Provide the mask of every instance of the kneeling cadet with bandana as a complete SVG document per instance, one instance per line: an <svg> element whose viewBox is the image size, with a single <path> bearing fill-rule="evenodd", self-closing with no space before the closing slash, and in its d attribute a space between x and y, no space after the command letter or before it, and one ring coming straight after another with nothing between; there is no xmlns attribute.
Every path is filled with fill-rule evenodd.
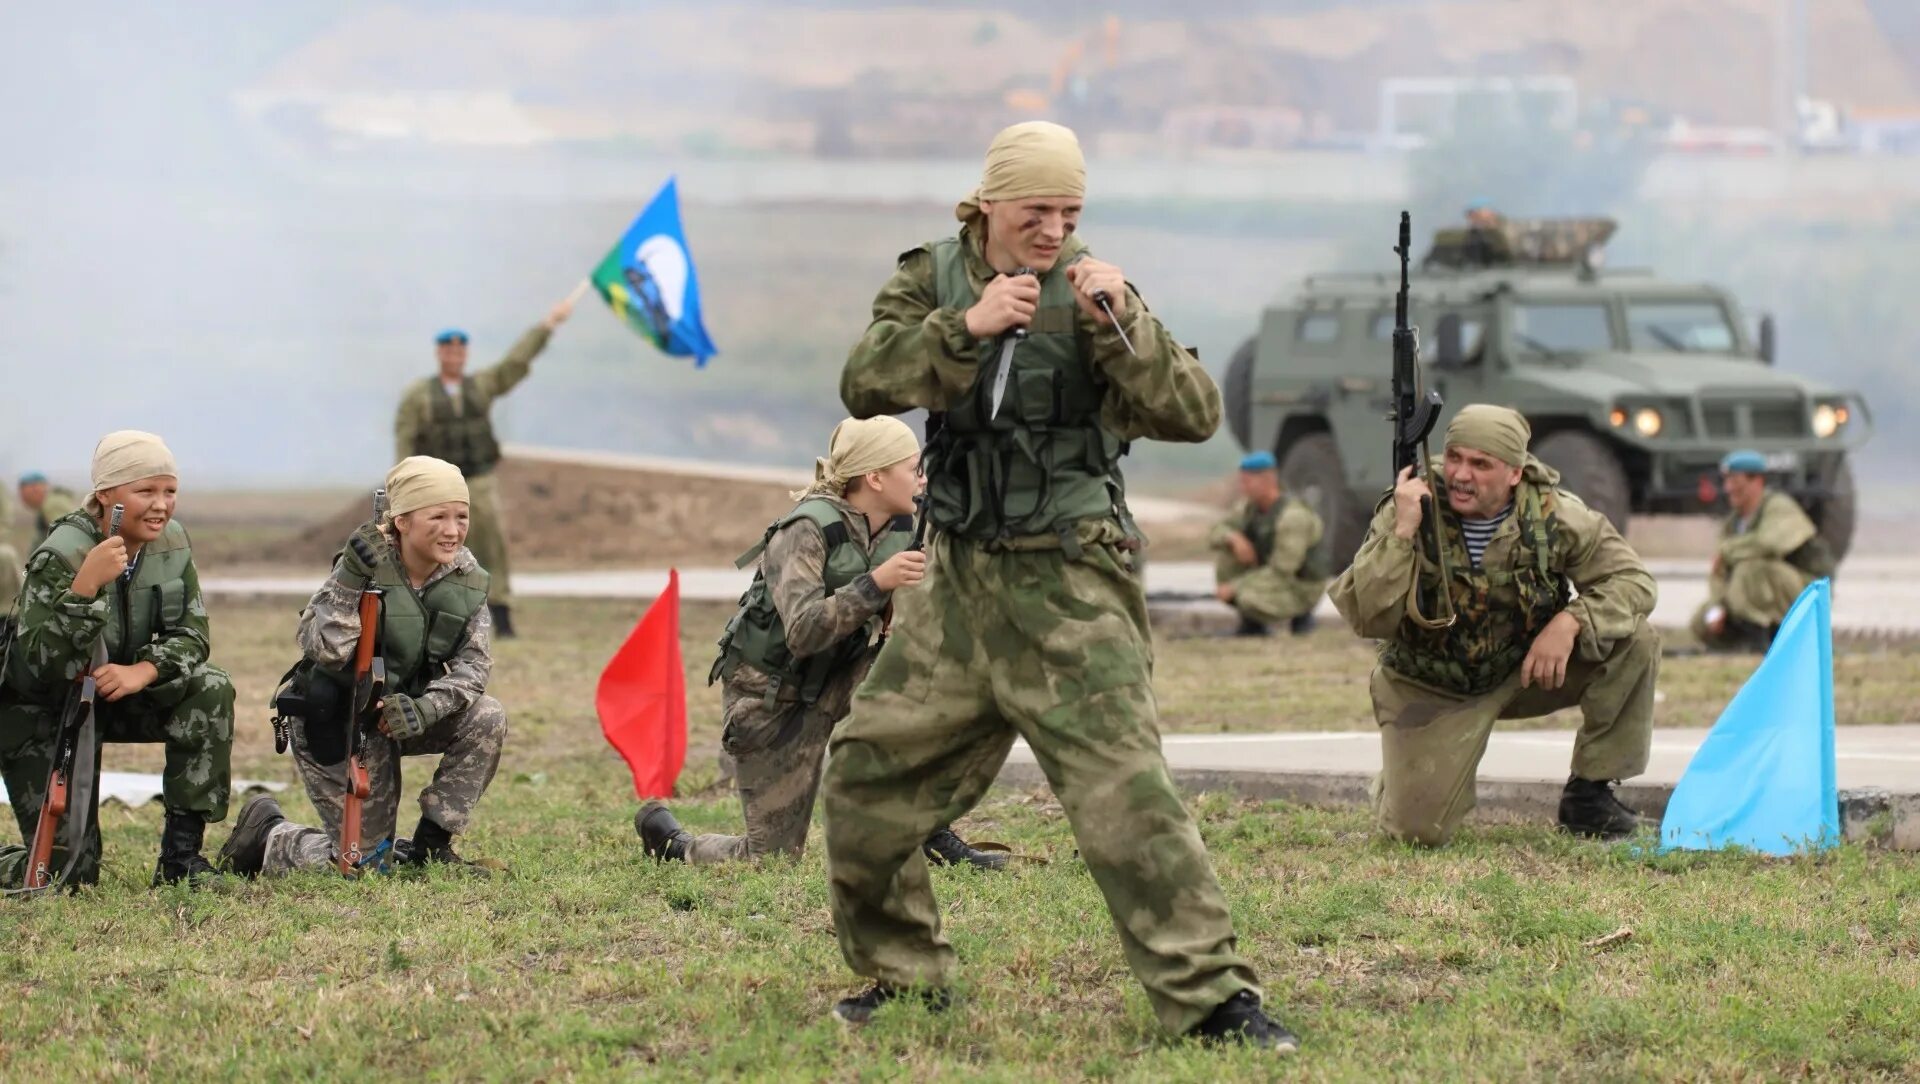
<svg viewBox="0 0 1920 1084"><path fill-rule="evenodd" d="M1644 772L1650 749L1660 639L1646 622L1656 600L1656 583L1634 551L1608 520L1558 485L1559 475L1527 452L1531 429L1519 412L1493 405L1468 405L1447 426L1444 460L1430 475L1443 492L1436 505L1451 578L1444 583L1419 531L1430 482L1403 469L1391 498L1382 502L1353 561L1328 592L1357 635L1383 641L1369 688L1382 739L1382 769L1373 786L1377 820L1389 837L1428 846L1444 845L1475 804L1477 769L1496 719L1534 718L1577 705L1583 718L1558 812L1560 827L1576 834L1611 839L1633 833L1641 820L1614 797L1610 783ZM1408 615L1416 583L1422 612L1432 615L1437 591L1450 594L1457 619L1447 628L1425 629Z"/></svg>
<svg viewBox="0 0 1920 1084"><path fill-rule="evenodd" d="M179 473L167 445L150 433L129 430L110 433L95 446L91 492L83 508L61 516L29 557L0 697L0 765L23 838L31 841L44 799L61 718L74 686L93 659L96 642L104 645L107 662L94 668L96 745L77 754L64 835L84 817L85 837L77 849L56 846L52 865L60 885L97 884L101 846L96 817L100 743L158 743L166 747L161 794L166 816L153 884L198 880L213 870L201 853L206 823L225 819L234 728L234 688L226 672L209 665L210 632L187 532L174 518ZM21 846L0 847L0 884L15 888L24 882L27 851ZM114 505L123 509L118 534L108 535Z"/></svg>
<svg viewBox="0 0 1920 1084"><path fill-rule="evenodd" d="M467 548L470 490L457 467L432 457L412 456L395 465L386 478L389 509L384 519L362 525L338 556L333 571L302 613L297 635L312 686L331 681L342 694L360 632L359 595L370 584L384 589L381 632L387 683L377 731L360 736L360 753L372 791L363 806L362 852L371 855L391 843L394 865L469 864L452 850L452 837L466 830L473 810L496 773L507 731L507 716L501 703L484 692L491 672L491 619L486 603L490 577ZM257 795L244 806L221 856L223 866L246 875L325 867L335 860L347 779L344 743L308 718L292 727L291 745L306 792L325 824L321 829L290 822L271 795ZM402 786L401 757L441 755L432 781L419 796L421 815L411 840L393 841Z"/></svg>
<svg viewBox="0 0 1920 1084"><path fill-rule="evenodd" d="M817 460L814 485L793 495L799 504L769 527L762 541L740 558L742 564L759 556L760 569L724 633L710 679L723 681L724 715L723 749L737 762L737 784L746 820L746 835L688 834L660 800L644 804L634 821L646 852L657 858L709 864L782 853L796 856L803 852L829 736L848 712L853 691L867 674L875 652L874 642L891 614L893 591L920 583L926 567L926 555L913 547L915 498L920 488L918 443L909 426L893 417L843 421L830 436L829 458ZM974 849L943 825L923 841L929 861L997 870L1006 864L1008 855Z"/></svg>

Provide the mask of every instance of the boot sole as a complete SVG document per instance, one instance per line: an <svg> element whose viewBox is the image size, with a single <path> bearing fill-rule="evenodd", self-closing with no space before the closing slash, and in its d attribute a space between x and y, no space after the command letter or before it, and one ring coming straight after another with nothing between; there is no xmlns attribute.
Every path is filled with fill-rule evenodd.
<svg viewBox="0 0 1920 1084"><path fill-rule="evenodd" d="M262 794L246 803L236 821L232 832L217 854L214 866L216 871L233 871L234 842L252 827L254 822L263 817L284 820L284 815L270 794ZM270 815L261 812L271 804L276 812ZM257 876L256 871L243 876Z"/></svg>

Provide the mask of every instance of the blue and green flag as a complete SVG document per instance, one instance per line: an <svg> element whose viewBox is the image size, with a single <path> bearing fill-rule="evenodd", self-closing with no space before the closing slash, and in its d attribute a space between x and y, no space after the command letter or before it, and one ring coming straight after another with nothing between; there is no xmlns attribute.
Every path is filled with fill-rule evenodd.
<svg viewBox="0 0 1920 1084"><path fill-rule="evenodd" d="M591 275L592 284L617 316L668 355L693 357L698 368L718 352L703 325L696 269L686 246L680 219L675 180L671 177Z"/></svg>

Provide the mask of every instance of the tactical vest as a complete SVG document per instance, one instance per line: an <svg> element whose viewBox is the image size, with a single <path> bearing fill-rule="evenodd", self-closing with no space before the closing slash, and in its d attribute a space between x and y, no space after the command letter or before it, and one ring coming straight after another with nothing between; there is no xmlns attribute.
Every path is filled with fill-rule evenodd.
<svg viewBox="0 0 1920 1084"><path fill-rule="evenodd" d="M488 413L477 395L473 377L465 377L461 384L461 407L456 413L453 401L437 378L429 379L430 418L417 433L412 454L432 456L454 464L468 477L483 475L496 465L501 455Z"/></svg>
<svg viewBox="0 0 1920 1084"><path fill-rule="evenodd" d="M1017 342L999 416L992 417L992 395L1004 336L979 343L977 376L968 391L942 415L930 416L925 454L929 521L942 531L978 542L1053 534L1069 552L1077 550L1073 528L1082 520L1116 518L1122 499L1116 467L1127 446L1099 424L1106 383L1088 362L1077 334L1077 308L1064 266L1077 252L1040 277L1040 299L1026 339ZM964 311L980 299L967 274L960 237L931 242L937 300L942 308Z"/></svg>
<svg viewBox="0 0 1920 1084"><path fill-rule="evenodd" d="M1404 677L1461 695L1480 695L1503 683L1523 660L1535 637L1570 600L1568 580L1553 568L1553 545L1559 529L1553 514L1553 495L1523 480L1516 495L1515 512L1520 539L1509 550L1509 568L1473 568L1456 515L1441 512L1452 580L1446 585L1458 619L1445 629L1424 629L1403 617L1396 635L1381 646L1382 663ZM1435 565L1416 547L1416 560L1421 564L1420 590L1430 592L1434 587Z"/></svg>
<svg viewBox="0 0 1920 1084"><path fill-rule="evenodd" d="M137 653L169 629L184 623L190 603L185 576L193 561L187 531L178 521L170 521L160 537L140 548L130 580L119 576L100 590L110 609L103 633L108 657L113 664L128 665L137 660ZM31 570L44 554L63 563L67 569L77 573L88 553L106 537L85 511L76 511L55 522L48 536L27 561ZM23 673L20 687L47 691L52 686ZM26 663L21 653L13 653L15 668Z"/></svg>
<svg viewBox="0 0 1920 1084"><path fill-rule="evenodd" d="M874 622L815 655L797 659L787 646L785 629L761 569L756 574L719 641L719 654L709 674L709 684L731 674L738 665L745 662L774 679L769 699L796 699L805 704L815 703L831 676L856 660L868 646ZM761 556L776 532L800 518L816 523L825 537L826 553L822 587L830 596L910 546L914 528L911 516L897 516L886 526L871 555L857 542L840 509L825 498L807 498L768 528L760 542L737 559L736 566L742 568Z"/></svg>
<svg viewBox="0 0 1920 1084"><path fill-rule="evenodd" d="M1247 514L1241 530L1255 549L1256 567L1265 567L1271 558L1276 541L1278 523L1288 509L1292 498L1283 494L1271 509L1263 514L1249 502ZM1325 533L1323 529L1322 537L1309 548L1300 567L1292 572L1295 577L1305 580L1323 580L1329 576Z"/></svg>
<svg viewBox="0 0 1920 1084"><path fill-rule="evenodd" d="M1837 564L1830 546L1824 537L1818 533L1816 524L1816 533L1806 542L1782 558L1786 563L1814 579L1830 577L1836 569ZM1775 498L1791 501L1791 497L1780 494L1770 494L1761 503L1747 529L1748 533L1757 530L1768 506L1773 503Z"/></svg>
<svg viewBox="0 0 1920 1084"><path fill-rule="evenodd" d="M450 573L421 589L414 589L397 559L380 561L374 571L373 585L382 589L381 651L390 685L410 696L420 696L464 644L466 625L486 602L490 576L482 567Z"/></svg>

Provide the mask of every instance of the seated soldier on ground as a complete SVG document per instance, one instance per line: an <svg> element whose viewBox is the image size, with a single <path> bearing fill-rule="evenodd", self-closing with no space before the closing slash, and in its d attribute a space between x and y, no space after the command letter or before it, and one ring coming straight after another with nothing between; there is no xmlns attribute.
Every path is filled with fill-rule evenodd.
<svg viewBox="0 0 1920 1084"><path fill-rule="evenodd" d="M1809 517L1790 495L1767 488L1765 459L1756 451L1735 451L1722 460L1721 473L1730 508L1712 564L1707 599L1693 617L1692 631L1702 644L1713 649L1765 651L1792 604L1809 584L1834 572L1832 553Z"/></svg>
<svg viewBox="0 0 1920 1084"><path fill-rule="evenodd" d="M778 853L798 856L804 849L829 736L849 711L852 694L871 666L877 637L891 616L892 592L921 582L927 555L911 546L919 488L919 444L908 425L892 417L842 421L830 439L829 458L817 461L815 485L795 495L800 503L769 527L761 543L741 558L741 564L759 555L760 568L740 609L725 629L711 678L723 681L724 717L723 749L735 762L736 783L746 820L746 835L692 834L682 829L664 802L648 801L634 820L647 855L705 865ZM974 849L943 825L922 845L929 862L997 869L1006 865L1008 855Z"/></svg>
<svg viewBox="0 0 1920 1084"><path fill-rule="evenodd" d="M106 435L94 449L91 492L84 508L59 518L29 558L0 698L0 765L23 838L31 841L45 797L60 724L76 682L90 664L97 643L104 645L106 663L95 667L94 747L84 757L92 769L71 777L67 826L86 824L77 854L56 847L52 868L63 885L97 884L101 846L96 815L100 743L149 743L165 745L162 791L165 819L153 884L198 881L213 870L201 853L206 824L226 817L234 723L234 688L225 672L209 665L210 629L186 529L174 518L179 476L173 456L158 436L128 429ZM0 885L20 886L26 873L25 847L0 847ZM122 507L120 529L110 537L111 508Z"/></svg>
<svg viewBox="0 0 1920 1084"><path fill-rule="evenodd" d="M1310 505L1285 494L1272 453L1261 451L1249 454L1241 461L1238 480L1242 498L1210 534L1210 545L1220 552L1215 564L1216 596L1239 614L1238 636L1265 636L1270 624L1285 621L1296 636L1312 630L1314 609L1325 593L1327 578L1322 542L1323 523Z"/></svg>
<svg viewBox="0 0 1920 1084"><path fill-rule="evenodd" d="M1451 579L1441 583L1420 501L1433 494L1428 481L1403 469L1391 499L1382 503L1354 560L1329 591L1336 606L1358 635L1383 641L1369 689L1382 738L1382 771L1373 788L1381 829L1396 839L1432 846L1445 845L1475 803L1476 771L1496 719L1534 718L1577 705L1583 716L1559 810L1560 827L1576 834L1612 839L1634 832L1641 820L1614 797L1610 784L1646 770L1660 645L1647 621L1657 594L1651 574L1609 521L1557 485L1559 475L1527 452L1531 431L1522 415L1503 407L1471 404L1447 428L1444 464L1430 475L1442 492L1435 505ZM1448 598L1457 617L1445 628L1425 628L1410 611L1435 618Z"/></svg>
<svg viewBox="0 0 1920 1084"><path fill-rule="evenodd" d="M298 629L308 704L331 703L294 722L290 742L303 784L324 825L316 828L289 821L272 795L257 795L246 803L220 856L223 866L249 876L325 867L336 861L346 784L351 665L361 631L359 596L369 585L383 590L381 646L387 682L376 731L359 734L359 753L371 788L362 808L361 853L384 862L383 845L390 846L394 865L473 867L452 849L453 837L465 831L498 766L509 723L503 705L485 691L491 672L491 614L486 604L490 579L464 544L469 530L469 487L457 467L429 456L404 458L387 476L388 512L358 528L300 618ZM402 788L402 757L439 755L432 782L419 794L420 818L411 839L394 839Z"/></svg>

